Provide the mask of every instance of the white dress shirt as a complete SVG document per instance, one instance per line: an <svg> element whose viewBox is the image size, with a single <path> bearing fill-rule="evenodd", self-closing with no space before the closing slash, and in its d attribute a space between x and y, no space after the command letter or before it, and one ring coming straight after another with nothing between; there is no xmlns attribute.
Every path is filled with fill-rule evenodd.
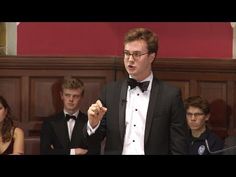
<svg viewBox="0 0 236 177"><path fill-rule="evenodd" d="M144 155L144 140L145 130L147 111L149 103L151 87L153 78L153 73L151 73L147 78L140 82L149 81L149 85L148 86L147 91L142 92L139 87L136 87L132 89L131 90L129 85L128 89L127 94L126 117L125 122L126 129L122 154L125 155L131 155L135 154L140 155Z"/></svg>
<svg viewBox="0 0 236 177"><path fill-rule="evenodd" d="M70 140L71 140L71 138L73 130L75 124L75 120L73 119L69 119L71 120L67 121L68 132ZM75 149L71 149L70 151L70 155L75 155ZM79 110L70 116L75 116L77 119L78 113L79 115ZM70 115L66 110L64 110L64 113L65 117L67 113L68 114Z"/></svg>
<svg viewBox="0 0 236 177"><path fill-rule="evenodd" d="M151 89L153 78L153 73L151 73L147 78L140 82L149 81L149 84L147 90L148 91L142 92L139 87L136 87L131 90L129 85L128 87L127 96L126 114L125 116L126 118L125 123L126 129L123 149L122 154L125 155L130 155L135 154L140 155L144 155L144 137L146 121L147 111L149 103ZM95 133L95 132L98 128L100 124L100 121L99 124L94 128L92 128L88 120L87 125L87 132L89 136Z"/></svg>

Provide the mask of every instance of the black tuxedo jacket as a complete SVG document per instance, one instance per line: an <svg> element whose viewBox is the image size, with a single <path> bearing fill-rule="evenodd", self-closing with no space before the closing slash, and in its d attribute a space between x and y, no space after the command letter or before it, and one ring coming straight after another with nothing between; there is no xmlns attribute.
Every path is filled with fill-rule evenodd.
<svg viewBox="0 0 236 177"><path fill-rule="evenodd" d="M181 96L180 89L168 85L154 77L152 84L148 109L145 129L144 150L146 155L153 154L187 154L187 136L188 132L187 128L185 111ZM122 154L125 132L125 121L126 99L128 86L126 80L123 81L113 82L105 87L102 92L100 99L104 106L108 108L108 110L104 116L99 127L95 133L97 137L101 140L106 136L105 154Z"/></svg>
<svg viewBox="0 0 236 177"><path fill-rule="evenodd" d="M48 119L43 122L41 130L40 139L40 153L43 154L70 154L70 149L73 148L81 148L88 149L88 154L99 154L100 152L100 146L93 143L96 143L94 142L89 142L90 146L88 146L88 142L85 137L83 133L83 129L88 120L86 115L84 113L80 112L79 113L74 126L71 139L70 141L69 137L67 123L64 113L65 112L61 112L52 116Z"/></svg>

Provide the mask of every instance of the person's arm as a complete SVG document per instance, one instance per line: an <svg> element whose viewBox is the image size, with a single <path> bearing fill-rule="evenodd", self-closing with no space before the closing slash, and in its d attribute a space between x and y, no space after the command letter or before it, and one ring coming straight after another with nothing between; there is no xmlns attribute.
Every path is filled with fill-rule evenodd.
<svg viewBox="0 0 236 177"><path fill-rule="evenodd" d="M224 148L224 142L219 136L212 132L210 133L213 134L209 137L212 138L213 143L212 144L210 147L211 152L212 151L216 151L221 150Z"/></svg>
<svg viewBox="0 0 236 177"><path fill-rule="evenodd" d="M60 148L62 149L54 148L53 143L53 137L54 133L50 124L48 121L44 121L42 125L40 137L40 154L48 155L53 154L62 154L60 155L66 154L70 155L70 149L66 149Z"/></svg>
<svg viewBox="0 0 236 177"><path fill-rule="evenodd" d="M24 153L24 134L23 130L19 128L15 128L14 135L13 134L14 138L13 136L14 139L13 152L12 154L15 155L23 155Z"/></svg>
<svg viewBox="0 0 236 177"><path fill-rule="evenodd" d="M224 141L224 146L225 150L227 148L232 148L227 150L226 150L221 154L226 155L236 155L236 136L231 135L227 137L226 137Z"/></svg>
<svg viewBox="0 0 236 177"><path fill-rule="evenodd" d="M98 128L100 125L100 120L99 123L95 126L97 127L92 128L92 127L89 122L88 120L87 125L87 132L89 136L95 133L95 132Z"/></svg>
<svg viewBox="0 0 236 177"><path fill-rule="evenodd" d="M84 127L83 131L84 133L85 138L88 145L88 154L100 154L101 148L101 142L104 138L106 130L105 115L107 108L103 106L101 101L99 100L98 99L96 103L91 105L88 110L88 121Z"/></svg>
<svg viewBox="0 0 236 177"><path fill-rule="evenodd" d="M88 151L87 149L79 148L74 148L76 149L71 149L70 154L73 155L86 155Z"/></svg>

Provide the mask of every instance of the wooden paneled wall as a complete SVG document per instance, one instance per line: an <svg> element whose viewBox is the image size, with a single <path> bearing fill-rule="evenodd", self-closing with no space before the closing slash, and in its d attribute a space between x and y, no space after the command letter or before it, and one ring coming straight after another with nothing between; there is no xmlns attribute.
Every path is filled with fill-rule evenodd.
<svg viewBox="0 0 236 177"><path fill-rule="evenodd" d="M86 91L81 110L87 112L88 107L96 100L104 84L114 80L121 79L127 75L124 69L122 59L113 57L104 58L98 57L89 58L77 57L12 57L0 57L0 94L4 96L8 101L12 109L12 112L20 126L24 128L26 137L30 138L39 136L42 121L52 114L61 109L61 102L59 96L59 83L64 77L71 76L79 77L85 84ZM234 133L236 128L236 60L204 59L157 59L153 65L154 75L163 80L182 89L182 95L183 99L195 95L200 95L208 99L211 104L212 111L212 115L209 122L211 128L219 135L223 138L229 134Z"/></svg>

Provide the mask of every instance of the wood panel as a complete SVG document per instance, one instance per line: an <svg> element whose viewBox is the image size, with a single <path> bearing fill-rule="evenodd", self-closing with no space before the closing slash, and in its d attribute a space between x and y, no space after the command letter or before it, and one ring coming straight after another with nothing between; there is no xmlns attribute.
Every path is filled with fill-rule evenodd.
<svg viewBox="0 0 236 177"><path fill-rule="evenodd" d="M1 77L0 75L0 95L5 96L3 97L7 98L8 103L11 108L11 111L15 121L21 121L21 86L21 82L20 77L16 78L12 77Z"/></svg>
<svg viewBox="0 0 236 177"><path fill-rule="evenodd" d="M41 77L30 77L30 109L29 107L30 114L29 121L42 121L50 115L58 111L57 106L58 106L60 102L59 98L60 98L59 90L59 86L57 86L57 83L60 78L56 78L45 77L47 78Z"/></svg>
<svg viewBox="0 0 236 177"><path fill-rule="evenodd" d="M40 153L40 138L38 137L26 137L25 140L24 145L25 143L25 155L30 155L34 154L35 155L39 155Z"/></svg>
<svg viewBox="0 0 236 177"><path fill-rule="evenodd" d="M121 79L128 76L124 68L122 59L114 57L59 57L28 57L0 57L0 94L6 98L11 106L16 119L25 131L27 138L39 136L42 121L52 114L61 110L62 106L59 94L60 86L60 82L64 77L71 76L80 78L85 83L85 94L81 108L82 112L87 112L88 107L97 99L103 86L107 83L112 81ZM179 59L158 59L153 64L153 70L156 77L180 88L182 92L183 100L189 96L198 95L205 97L211 104L212 115L209 122L212 129L223 138L229 134L236 134L236 60L206 59Z"/></svg>
<svg viewBox="0 0 236 177"><path fill-rule="evenodd" d="M213 130L222 136L226 136L229 119L229 115L227 114L228 110L228 106L226 102L227 100L227 83L225 82L199 81L198 86L198 95L199 95L208 100L210 104L211 114L209 121L209 125L214 128L213 129Z"/></svg>
<svg viewBox="0 0 236 177"><path fill-rule="evenodd" d="M4 96L8 101L16 118L16 123L24 129L26 137L39 137L42 121L52 114L62 110L62 103L60 97L60 84L63 78L69 76L80 78L85 83L85 93L81 110L86 113L88 108L93 102L97 100L101 90L105 83L115 80L115 71L114 61L110 58L73 58L33 57L0 57L0 94Z"/></svg>
<svg viewBox="0 0 236 177"><path fill-rule="evenodd" d="M233 94L230 95L231 97L233 95L233 101L232 105L234 106L231 107L232 109L231 108L232 112L232 118L231 120L230 118L231 122L230 126L231 124L230 128L233 129L235 128L233 127L236 127L236 117L235 119L236 115L236 82L234 82L234 89L232 90L234 90ZM235 136L236 134L236 128L235 129Z"/></svg>
<svg viewBox="0 0 236 177"><path fill-rule="evenodd" d="M171 80L173 81L169 80L165 80L165 82L169 83L169 84L177 87L181 89L182 97L183 100L187 98L188 96L189 98L190 92L190 86L189 81L178 81L174 80L176 81Z"/></svg>
<svg viewBox="0 0 236 177"><path fill-rule="evenodd" d="M84 82L85 88L85 92L84 97L82 101L81 110L82 111L85 113L87 113L87 111L90 105L94 103L98 99L100 92L101 91L103 86L104 86L106 82L106 78L104 77L83 77L80 79Z"/></svg>

